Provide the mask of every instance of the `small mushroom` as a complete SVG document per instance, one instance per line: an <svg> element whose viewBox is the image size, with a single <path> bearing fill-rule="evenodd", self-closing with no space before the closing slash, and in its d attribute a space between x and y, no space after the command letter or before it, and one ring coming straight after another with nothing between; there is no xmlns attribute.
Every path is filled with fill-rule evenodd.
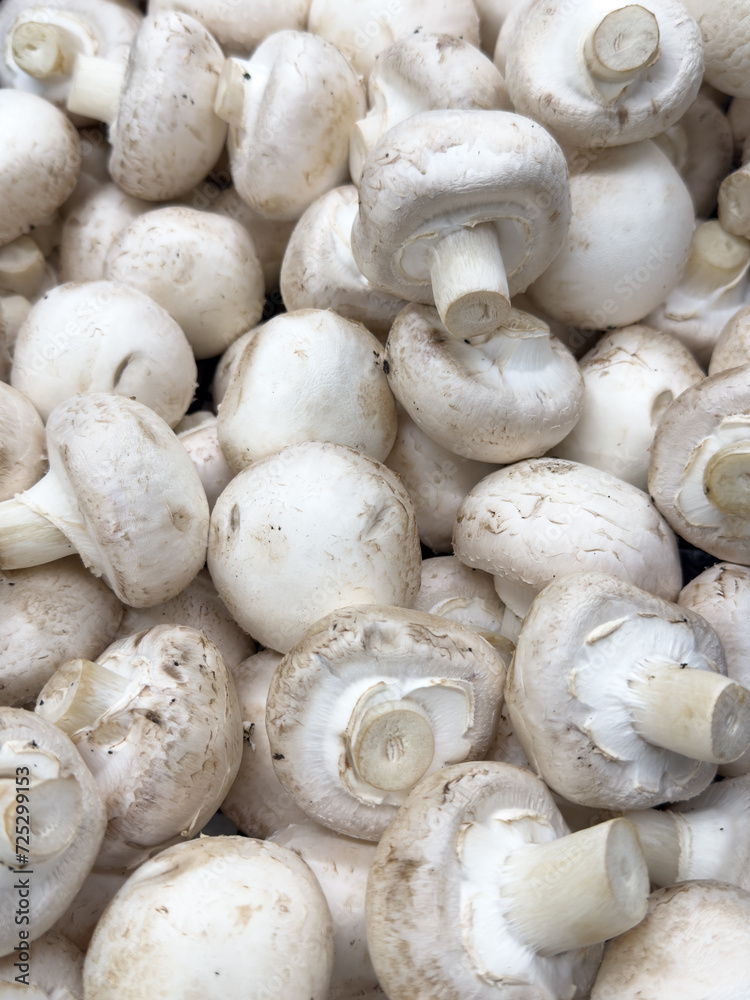
<svg viewBox="0 0 750 1000"><path fill-rule="evenodd" d="M461 339L490 334L510 315L510 296L525 290L551 263L563 243L570 218L567 167L561 149L546 131L526 118L503 111L457 110L422 112L393 127L377 143L366 160L360 184L360 210L352 229L352 250L358 266L371 283L406 300L435 305L449 333Z"/></svg>
<svg viewBox="0 0 750 1000"><path fill-rule="evenodd" d="M0 804L3 820L0 829L0 892L6 904L0 912L0 956L11 955L19 944L30 944L51 928L75 896L93 864L103 838L106 822L104 806L95 781L69 738L52 724L21 708L0 708Z"/></svg>
<svg viewBox="0 0 750 1000"><path fill-rule="evenodd" d="M182 330L163 308L142 292L115 281L77 282L56 286L33 305L19 332L14 351L11 384L26 395L46 421L54 408L82 392L109 392L138 401L154 410L168 425L176 424L188 410L196 385L197 372L194 355Z"/></svg>
<svg viewBox="0 0 750 1000"><path fill-rule="evenodd" d="M105 278L104 267L106 255L115 237L138 216L153 207L151 202L131 197L112 182L105 184L92 186L91 190L79 199L67 213L63 227L59 254L61 283L71 282L96 281Z"/></svg>
<svg viewBox="0 0 750 1000"><path fill-rule="evenodd" d="M723 94L744 98L750 97L750 80L747 73L750 68L750 38L745 20L746 10L743 0L684 0L683 5L698 24L702 37L705 60L705 81Z"/></svg>
<svg viewBox="0 0 750 1000"><path fill-rule="evenodd" d="M321 1000L327 996L333 962L332 922L322 890L308 866L293 852L266 841L224 836L203 838L171 847L139 867L112 901L97 926L84 964L84 993L87 1000L136 1000L167 991L176 997L198 992L204 1000L239 1000L271 990L289 1000Z"/></svg>
<svg viewBox="0 0 750 1000"><path fill-rule="evenodd" d="M216 416L211 415L210 419L197 426L179 432L178 437L194 463L201 479L209 505L209 510L212 510L218 498L234 476L234 472L228 464L219 444L217 422Z"/></svg>
<svg viewBox="0 0 750 1000"><path fill-rule="evenodd" d="M422 564L420 588L412 604L414 610L429 612L434 605L452 597L478 598L486 601L498 600L490 575L465 565L454 555L424 559Z"/></svg>
<svg viewBox="0 0 750 1000"><path fill-rule="evenodd" d="M226 125L212 112L223 56L219 45L200 23L187 15L169 11L145 18L133 41L127 64L86 56L77 56L67 105L70 111L106 122L112 150L108 166L113 180L128 194L153 202L177 197L199 183L216 164L226 137Z"/></svg>
<svg viewBox="0 0 750 1000"><path fill-rule="evenodd" d="M0 426L2 430L0 441L0 501L7 500L36 483L47 470L46 441L43 422L33 404L24 394L4 382L0 382Z"/></svg>
<svg viewBox="0 0 750 1000"><path fill-rule="evenodd" d="M671 403L661 419L652 448L649 475L649 491L662 515L680 536L720 559L750 565L750 492L747 469L750 458L750 365L712 375L688 388Z"/></svg>
<svg viewBox="0 0 750 1000"><path fill-rule="evenodd" d="M507 764L484 762L454 765L433 774L418 784L380 841L370 873L366 905L368 944L378 977L391 1000L429 1000L437 996L486 1000L498 997L586 997L601 957L601 941L635 926L646 912L648 883L646 867L635 830L620 818L571 835L546 786L530 772Z"/></svg>
<svg viewBox="0 0 750 1000"><path fill-rule="evenodd" d="M333 830L361 839L378 840L416 782L449 763L482 758L494 736L506 672L504 660L486 640L469 628L443 618L395 607L361 607L341 608L313 625L279 664L270 685L266 711L266 728L277 775L307 815Z"/></svg>
<svg viewBox="0 0 750 1000"><path fill-rule="evenodd" d="M134 287L155 301L179 323L197 359L218 356L234 340L261 319L264 302L264 283L262 269L251 238L240 223L216 214L179 206L168 206L139 215L114 238L105 260L104 277Z"/></svg>
<svg viewBox="0 0 750 1000"><path fill-rule="evenodd" d="M407 493L395 474L372 458L343 445L311 441L289 447L256 462L237 475L217 501L211 519L208 567L218 592L237 621L262 644L283 653L288 651L314 622L339 607L365 603L409 606L419 586L421 560L415 513Z"/></svg>
<svg viewBox="0 0 750 1000"><path fill-rule="evenodd" d="M122 396L88 392L60 405L51 413L46 426L51 471L31 489L0 504L0 568L11 569L42 564L69 554L77 548L88 567L108 584L125 604L147 608L177 595L197 575L205 560L209 514L205 493L189 456L165 422L146 406Z"/></svg>
<svg viewBox="0 0 750 1000"><path fill-rule="evenodd" d="M547 586L535 599L524 621L505 691L512 726L527 757L547 785L571 802L609 809L637 809L695 796L711 783L718 764L736 759L750 747L750 691L726 677L726 665L719 637L700 616L616 578L595 572L568 576Z"/></svg>

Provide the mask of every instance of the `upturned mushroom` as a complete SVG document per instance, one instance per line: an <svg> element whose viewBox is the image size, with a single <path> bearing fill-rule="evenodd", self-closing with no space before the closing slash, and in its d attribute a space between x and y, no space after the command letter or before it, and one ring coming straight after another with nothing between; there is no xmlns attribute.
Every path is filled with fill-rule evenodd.
<svg viewBox="0 0 750 1000"><path fill-rule="evenodd" d="M433 34L420 31L402 38L378 54L368 78L369 109L366 116L355 124L351 132L349 162L351 178L355 184L359 184L365 159L375 144L386 131L404 119L423 111L442 109L477 109L513 111L502 76L493 63L468 40L445 34Z"/></svg>
<svg viewBox="0 0 750 1000"><path fill-rule="evenodd" d="M161 625L116 641L94 661L78 659L64 663L41 690L35 712L69 734L98 783L107 812L107 830L96 861L97 868L124 870L136 867L154 854L175 843L194 837L218 808L236 776L242 749L242 726L236 691L218 648L202 632L183 626Z"/></svg>
<svg viewBox="0 0 750 1000"><path fill-rule="evenodd" d="M662 515L680 536L720 559L750 565L750 492L747 469L750 456L750 366L743 366L709 376L685 390L666 410L657 430L651 454L649 477L649 491Z"/></svg>
<svg viewBox="0 0 750 1000"><path fill-rule="evenodd" d="M46 440L43 423L31 400L21 392L4 382L0 382L0 425L2 432L0 443L0 501L6 500L28 488L41 479L47 468Z"/></svg>
<svg viewBox="0 0 750 1000"><path fill-rule="evenodd" d="M712 782L718 764L736 759L750 747L750 691L726 676L726 663L719 638L702 617L616 578L595 572L569 576L549 585L535 599L524 621L505 691L511 722L527 758L549 787L571 802L609 809L640 809L697 795Z"/></svg>
<svg viewBox="0 0 750 1000"><path fill-rule="evenodd" d="M353 448L383 462L394 444L397 425L396 403L389 386L382 344L361 324L347 319L330 310L305 309L279 315L259 327L242 352L220 406L217 428L219 444L230 466L237 471L290 445L308 441L331 442Z"/></svg>
<svg viewBox="0 0 750 1000"><path fill-rule="evenodd" d="M182 206L169 206L141 214L114 237L104 262L104 278L136 288L166 310L181 327L197 359L218 356L234 340L260 320L264 303L264 281L261 265L251 238L241 224L219 215Z"/></svg>
<svg viewBox="0 0 750 1000"><path fill-rule="evenodd" d="M552 581L567 574L595 571L614 575L669 600L675 600L681 587L682 575L675 534L644 492L605 472L581 464L552 458L544 458L516 463L488 476L467 495L458 512L454 534L454 552L462 562L495 575L495 587L502 601L520 620L524 617L535 595Z"/></svg>
<svg viewBox="0 0 750 1000"><path fill-rule="evenodd" d="M228 150L233 181L241 197L260 215L281 220L297 219L316 198L346 180L348 171L349 133L353 123L365 113L366 99L362 81L343 53L326 40L308 32L278 31L263 41L248 60L230 58L225 62L216 98L216 113L229 124Z"/></svg>
<svg viewBox="0 0 750 1000"><path fill-rule="evenodd" d="M368 882L366 909L369 950L379 979L391 1000L430 1000L437 995L488 1000L499 997L582 998L587 996L601 957L600 942L635 926L646 913L649 880L637 836L628 821L617 819L571 835L546 786L529 771L502 763L484 762L447 767L421 781L380 840Z"/></svg>
<svg viewBox="0 0 750 1000"><path fill-rule="evenodd" d="M416 520L412 503L397 476L376 460L343 445L312 441L292 446L256 462L237 475L217 501L211 519L208 567L218 592L239 624L264 645L285 654L312 624L339 607L365 603L409 606L419 587L421 560Z"/></svg>
<svg viewBox="0 0 750 1000"><path fill-rule="evenodd" d="M562 245L571 216L566 165L561 149L545 130L528 119L504 111L457 110L422 112L393 127L375 145L365 163L360 185L360 209L352 230L352 250L358 266L371 283L409 301L435 305L447 330L458 339L489 335L510 316L510 296L525 290L552 262Z"/></svg>
<svg viewBox="0 0 750 1000"><path fill-rule="evenodd" d="M519 8L520 16L513 18L512 30L503 32L507 57L504 74L512 102L518 112L541 122L557 137L576 148L597 148L638 142L661 133L685 113L698 94L703 72L703 50L699 28L678 0L646 0L646 4L617 5L616 0L585 0L576 4L562 0L534 0Z"/></svg>
<svg viewBox="0 0 750 1000"><path fill-rule="evenodd" d="M270 684L266 712L266 727L276 773L301 808L316 821L345 835L377 841L413 786L425 776L450 763L482 758L494 736L506 673L505 662L492 645L473 630L444 618L395 607L361 607L341 608L313 625L280 663Z"/></svg>
<svg viewBox="0 0 750 1000"><path fill-rule="evenodd" d="M82 392L114 393L138 401L152 409L169 425L174 425L184 416L191 402L197 381L195 358L183 331L162 307L145 294L120 282L106 280L94 282L74 282L55 287L33 305L20 330L15 344L11 384L29 398L46 422L54 408Z"/></svg>
<svg viewBox="0 0 750 1000"><path fill-rule="evenodd" d="M492 464L508 463L543 454L569 432L578 420L583 402L583 379L573 356L536 317L515 309L490 332L470 339L450 336L434 308L411 303L400 312L392 326L386 346L389 384L399 402L422 431L437 444L465 458Z"/></svg>
<svg viewBox="0 0 750 1000"><path fill-rule="evenodd" d="M86 565L109 585L123 602L138 607L150 607L177 595L196 576L205 561L209 516L207 501L195 467L168 425L149 408L124 396L88 392L60 405L51 413L46 426L50 471L34 487L0 504L0 569L15 569L49 562L78 550Z"/></svg>
<svg viewBox="0 0 750 1000"><path fill-rule="evenodd" d="M11 955L20 944L22 950L50 929L72 900L92 867L104 834L106 822L104 806L95 781L69 738L52 724L23 709L0 708L0 794L2 809L0 832L0 892L6 903L0 914L0 956Z"/></svg>
<svg viewBox="0 0 750 1000"><path fill-rule="evenodd" d="M322 891L310 868L293 852L271 843L239 837L206 837L165 850L134 872L100 919L86 957L84 968L84 992L87 1000L134 1000L166 990L179 997L198 990L205 1000L238 1000L270 989L289 1000L323 1000L327 997L333 962L331 917Z"/></svg>
<svg viewBox="0 0 750 1000"><path fill-rule="evenodd" d="M133 41L127 63L77 55L68 100L68 110L107 123L111 153L108 166L113 180L129 195L151 201L174 199L201 181L216 163L226 138L226 125L212 111L224 55L216 41L199 22L185 14L169 11L145 18Z"/></svg>

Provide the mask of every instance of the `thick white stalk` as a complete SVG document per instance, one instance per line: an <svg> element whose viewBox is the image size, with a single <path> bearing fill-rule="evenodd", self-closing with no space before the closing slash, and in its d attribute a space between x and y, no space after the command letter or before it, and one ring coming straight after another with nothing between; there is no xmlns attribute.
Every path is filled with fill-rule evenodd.
<svg viewBox="0 0 750 1000"><path fill-rule="evenodd" d="M365 711L350 740L351 757L362 779L374 787L387 791L409 789L420 779L433 761L435 745L431 726L425 714L418 705L401 702L380 702Z"/></svg>
<svg viewBox="0 0 750 1000"><path fill-rule="evenodd" d="M58 509L63 492L57 480L49 473L26 492L0 503L0 569L16 569L40 565L72 554L77 550L65 536L44 513Z"/></svg>
<svg viewBox="0 0 750 1000"><path fill-rule="evenodd" d="M59 75L69 75L72 71L76 57L84 50L81 39L73 32L58 24L29 21L16 22L9 33L9 39L15 63L21 70L33 77L40 80Z"/></svg>
<svg viewBox="0 0 750 1000"><path fill-rule="evenodd" d="M671 812L652 809L627 811L624 816L637 830L648 868L650 881L658 887L674 884L679 879L680 867L681 842L678 818Z"/></svg>
<svg viewBox="0 0 750 1000"><path fill-rule="evenodd" d="M508 878L503 887L503 900L507 903L506 916L509 924L526 944L544 956L552 956L600 942L623 933L641 921L646 914L649 885L647 868L635 828L624 819L615 819L544 844L529 845L511 854L506 860L504 868Z"/></svg>
<svg viewBox="0 0 750 1000"><path fill-rule="evenodd" d="M695 760L716 763L728 763L740 757L750 745L750 691L726 677L708 670L691 669L688 664L658 662L643 664L639 674L629 680L631 717L635 731L646 741Z"/></svg>
<svg viewBox="0 0 750 1000"><path fill-rule="evenodd" d="M28 787L17 788L15 777L0 780L0 860L7 865L19 866L18 853L26 854L29 864L42 863L57 856L69 847L79 828L83 809L80 787L73 776L39 780L33 779ZM25 817L22 824L16 823L19 816ZM20 837L17 833L19 825L23 828ZM24 806L24 811L19 813L18 806Z"/></svg>
<svg viewBox="0 0 750 1000"><path fill-rule="evenodd" d="M598 80L624 86L636 79L639 73L654 64L660 55L658 22L653 13L639 4L631 4L606 14L586 39L584 47L584 56L589 72Z"/></svg>
<svg viewBox="0 0 750 1000"><path fill-rule="evenodd" d="M126 64L122 61L111 61L101 58L79 55L75 60L67 106L70 112L110 124L114 121L120 101L120 96L127 72Z"/></svg>
<svg viewBox="0 0 750 1000"><path fill-rule="evenodd" d="M704 492L709 501L724 514L745 517L750 517L750 441L738 441L724 446L717 451L706 464L703 475Z"/></svg>
<svg viewBox="0 0 750 1000"><path fill-rule="evenodd" d="M696 297L709 297L727 288L740 279L747 269L750 262L750 242L746 239L726 231L718 220L709 220L697 225L691 244L690 256L681 283L687 289Z"/></svg>
<svg viewBox="0 0 750 1000"><path fill-rule="evenodd" d="M362 175L364 161L384 131L384 114L373 112L356 122L352 127L350 134L350 150L349 159L350 175L354 184L358 186Z"/></svg>
<svg viewBox="0 0 750 1000"><path fill-rule="evenodd" d="M446 234L433 246L433 260L430 272L435 305L446 328L453 335L461 340L492 333L506 321L511 311L509 289L497 231L492 223L484 223L473 227L461 227Z"/></svg>
<svg viewBox="0 0 750 1000"><path fill-rule="evenodd" d="M0 249L0 290L28 298L34 297L39 290L45 275L45 262L43 254L36 242L30 236L21 236Z"/></svg>
<svg viewBox="0 0 750 1000"><path fill-rule="evenodd" d="M214 111L217 116L234 128L242 128L245 97L245 82L247 75L245 68L232 57L226 59L219 77L214 105Z"/></svg>
<svg viewBox="0 0 750 1000"><path fill-rule="evenodd" d="M90 660L81 658L65 662L53 676L42 691L35 711L71 736L80 730L91 726L113 706L122 697L130 683L128 679Z"/></svg>

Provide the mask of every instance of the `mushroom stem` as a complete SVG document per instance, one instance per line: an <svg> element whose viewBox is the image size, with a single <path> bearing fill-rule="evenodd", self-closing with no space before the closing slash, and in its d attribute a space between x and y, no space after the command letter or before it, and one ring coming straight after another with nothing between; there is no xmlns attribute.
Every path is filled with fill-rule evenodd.
<svg viewBox="0 0 750 1000"><path fill-rule="evenodd" d="M45 260L39 247L30 236L21 236L0 249L0 290L30 298L37 294L45 274Z"/></svg>
<svg viewBox="0 0 750 1000"><path fill-rule="evenodd" d="M40 565L69 555L76 550L68 539L42 511L58 507L61 490L59 483L48 473L44 478L23 493L0 503L0 569L16 569Z"/></svg>
<svg viewBox="0 0 750 1000"><path fill-rule="evenodd" d="M245 99L245 80L249 78L244 68L230 56L224 63L219 78L214 105L214 113L221 119L236 128L241 128L243 120L243 111Z"/></svg>
<svg viewBox="0 0 750 1000"><path fill-rule="evenodd" d="M350 157L349 162L351 179L357 186L361 179L364 162L369 153L384 131L384 114L371 113L356 122L352 127L350 134Z"/></svg>
<svg viewBox="0 0 750 1000"><path fill-rule="evenodd" d="M640 675L628 680L632 697L631 714L634 730L647 742L698 761L728 763L740 757L750 745L750 691L726 677L709 670L692 669L686 664L664 662L644 664Z"/></svg>
<svg viewBox="0 0 750 1000"><path fill-rule="evenodd" d="M461 227L446 234L433 247L433 260L430 271L434 301L443 323L451 334L461 340L490 334L505 322L511 311L509 290L496 227L491 223L485 223L472 227Z"/></svg>
<svg viewBox="0 0 750 1000"><path fill-rule="evenodd" d="M750 242L742 237L728 233L718 220L709 220L697 226L691 242L690 254L683 279L683 284L688 285L695 294L712 295L718 290L725 288L742 276L750 262Z"/></svg>
<svg viewBox="0 0 750 1000"><path fill-rule="evenodd" d="M508 901L507 920L525 943L544 956L551 956L597 943L625 932L641 921L646 914L649 885L646 865L635 828L624 819L615 819L544 844L529 845L509 855L505 863L505 870L510 877L503 887L503 897Z"/></svg>
<svg viewBox="0 0 750 1000"><path fill-rule="evenodd" d="M389 791L409 789L423 776L434 757L434 737L429 720L416 704L388 701L374 705L365 712L350 741L351 757L361 777L374 787Z"/></svg>
<svg viewBox="0 0 750 1000"><path fill-rule="evenodd" d="M41 692L35 711L69 735L91 726L118 702L129 686L130 680L90 660L79 658L63 663Z"/></svg>
<svg viewBox="0 0 750 1000"><path fill-rule="evenodd" d="M14 25L9 33L13 59L20 69L34 78L42 80L55 75L69 75L72 71L76 56L82 52L81 40L72 32L61 25L31 21L25 21Z"/></svg>
<svg viewBox="0 0 750 1000"><path fill-rule="evenodd" d="M120 95L127 71L127 65L122 61L111 61L101 58L82 55L78 55L75 60L67 106L70 112L110 124L115 120L120 100Z"/></svg>
<svg viewBox="0 0 750 1000"><path fill-rule="evenodd" d="M703 475L704 493L713 505L726 515L734 515L746 518L750 516L750 440L725 445L716 452L707 463Z"/></svg>
<svg viewBox="0 0 750 1000"><path fill-rule="evenodd" d="M724 229L732 234L746 238L750 237L750 164L747 164L725 177L720 186L718 200L719 219Z"/></svg>
<svg viewBox="0 0 750 1000"><path fill-rule="evenodd" d="M0 780L0 861L13 867L45 862L57 856L69 847L78 830L82 814L82 800L80 788L74 777L60 777L39 781L32 778L30 786L18 790L15 777ZM19 837L17 830L17 817L25 816L25 824L31 829ZM27 811L19 812L17 806L25 806Z"/></svg>
<svg viewBox="0 0 750 1000"><path fill-rule="evenodd" d="M648 809L628 811L624 818L634 825L637 831L646 861L651 882L657 886L673 885L679 878L681 843L678 828L679 819L673 812Z"/></svg>
<svg viewBox="0 0 750 1000"><path fill-rule="evenodd" d="M626 85L636 78L639 73L656 62L660 54L660 36L658 22L653 13L640 5L632 4L607 13L586 39L584 47L584 57L589 71L593 77L604 82Z"/></svg>

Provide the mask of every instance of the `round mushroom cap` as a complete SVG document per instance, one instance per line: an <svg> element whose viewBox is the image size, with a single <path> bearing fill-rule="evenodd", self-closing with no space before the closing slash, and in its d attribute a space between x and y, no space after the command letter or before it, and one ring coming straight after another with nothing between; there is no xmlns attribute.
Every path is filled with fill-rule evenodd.
<svg viewBox="0 0 750 1000"><path fill-rule="evenodd" d="M87 1000L141 1000L143 994L185 996L197 990L205 1000L223 1000L258 995L276 983L285 1000L306 1000L327 997L333 961L331 917L321 888L307 865L293 852L269 842L239 837L206 837L167 849L137 869L110 904L95 931L84 965L84 989Z"/></svg>
<svg viewBox="0 0 750 1000"><path fill-rule="evenodd" d="M669 600L676 598L681 586L682 576L676 538L646 494L612 475L582 464L549 458L519 462L486 476L467 496L458 511L454 537L454 552L463 563L493 573L498 596L522 618L535 594L553 580L565 575L593 571L608 573Z"/></svg>
<svg viewBox="0 0 750 1000"><path fill-rule="evenodd" d="M202 23L228 53L246 54L254 49L270 34L287 29L305 30L310 0L284 0L280 3L275 0L234 0L229 4L222 0L149 0L149 13L167 10L177 10L188 14Z"/></svg>
<svg viewBox="0 0 750 1000"><path fill-rule="evenodd" d="M397 476L377 461L346 446L315 441L290 446L251 465L236 476L217 501L211 519L208 567L219 594L239 624L264 645L286 653L316 620L340 607L365 603L409 606L419 586L421 560L416 520L412 503Z"/></svg>
<svg viewBox="0 0 750 1000"><path fill-rule="evenodd" d="M104 277L132 286L150 297L169 313L180 325L197 359L218 356L241 334L261 320L264 302L264 277L252 239L240 223L216 214L176 204L141 214L115 237L107 254L104 269Z"/></svg>
<svg viewBox="0 0 750 1000"><path fill-rule="evenodd" d="M352 230L352 250L358 266L371 283L409 301L434 304L430 273L434 247L446 234L489 223L499 239L510 295L524 291L552 262L563 243L570 218L567 166L561 148L543 128L526 118L505 111L453 110L421 112L391 128L377 143L366 160L359 189L360 208Z"/></svg>
<svg viewBox="0 0 750 1000"><path fill-rule="evenodd" d="M689 256L695 220L691 196L675 167L653 142L645 142L598 151L587 151L576 154L570 178L571 223L559 254L528 291L531 302L555 319L585 329L608 329L635 324L660 305L679 281Z"/></svg>
<svg viewBox="0 0 750 1000"><path fill-rule="evenodd" d="M702 36L705 58L705 81L723 94L750 99L750 79L748 73L750 66L750 39L744 19L747 11L743 0L685 0L684 6L697 22Z"/></svg>
<svg viewBox="0 0 750 1000"><path fill-rule="evenodd" d="M144 18L131 49L127 73L115 119L109 126L109 140L112 147L109 168L113 180L129 195L151 201L161 201L178 197L203 180L219 158L227 133L226 124L214 114L213 105L224 56L217 42L199 22L185 14L168 11Z"/></svg>
<svg viewBox="0 0 750 1000"><path fill-rule="evenodd" d="M726 676L726 665L719 637L700 616L621 580L599 573L585 573L552 582L537 596L525 618L506 686L506 699L513 728L529 761L548 786L571 802L609 809L638 809L695 796L710 784L716 773L716 763L701 761L648 741L641 733L642 706L653 693L641 694L653 664L673 664L679 675L706 671Z"/></svg>
<svg viewBox="0 0 750 1000"><path fill-rule="evenodd" d="M575 4L537 0L526 4L507 42L508 54L505 66L505 80L516 111L542 123L554 134L575 147L599 147L634 143L655 136L679 119L697 96L703 74L703 52L700 30L678 0L646 0L646 4L618 7L614 0L592 0ZM651 14L649 29L644 30L652 49L650 62L633 72L633 61L649 57L640 49L647 39L632 38L632 28L614 26L621 33L612 40L594 35L592 52L588 52L587 35L603 23L605 36L611 29L603 18L624 10ZM612 64L604 79L589 67L601 58L600 51L607 51L607 64Z"/></svg>
<svg viewBox="0 0 750 1000"><path fill-rule="evenodd" d="M346 319L331 310L306 309L277 316L259 327L244 349L219 408L218 439L225 458L236 471L287 446L307 441L327 441L351 447L383 462L394 444L397 426L396 403L388 383L382 345L362 324Z"/></svg>
<svg viewBox="0 0 750 1000"><path fill-rule="evenodd" d="M83 392L113 393L144 403L170 425L176 424L188 410L196 385L197 369L192 351L181 328L161 306L140 291L118 282L107 280L57 285L33 305L18 334L11 373L11 384L29 398L46 421L55 407Z"/></svg>
<svg viewBox="0 0 750 1000"><path fill-rule="evenodd" d="M504 661L489 642L472 629L445 618L395 607L344 607L317 622L280 662L270 683L266 712L266 728L277 775L307 815L329 828L359 839L378 840L417 780L451 763L484 757L496 729L506 671Z"/></svg>
<svg viewBox="0 0 750 1000"><path fill-rule="evenodd" d="M743 564L750 564L750 494L744 456L750 451L750 364L709 376L685 390L667 409L659 425L652 448L649 475L649 490L660 512L679 535L717 558Z"/></svg>
<svg viewBox="0 0 750 1000"><path fill-rule="evenodd" d="M76 129L64 114L43 98L14 89L0 89L0 203L4 207L0 224L0 246L4 246L42 222L64 203L75 187L81 167L81 143Z"/></svg>
<svg viewBox="0 0 750 1000"><path fill-rule="evenodd" d="M591 1000L649 1000L670 995L685 1000L742 1000L750 990L750 968L746 959L750 949L750 892L721 882L695 880L659 889L650 896L648 913L642 923L607 944L602 962L590 995Z"/></svg>
<svg viewBox="0 0 750 1000"><path fill-rule="evenodd" d="M62 518L50 517L57 528L73 541L87 566L104 580L124 603L137 607L150 607L177 596L197 574L205 562L209 518L208 505L197 471L182 445L164 421L147 406L123 396L88 392L59 405L51 414L46 427L51 471L73 496Z"/></svg>
<svg viewBox="0 0 750 1000"><path fill-rule="evenodd" d="M252 239L264 272L265 286L268 293L278 289L283 256L292 232L297 220L285 221L265 218L248 206L241 198L233 186L216 194L216 198L207 204L202 204L200 196L192 196L191 205L196 208L207 208L216 213L233 219L243 225Z"/></svg>
<svg viewBox="0 0 750 1000"><path fill-rule="evenodd" d="M32 402L26 395L0 380L0 426L2 430L0 441L0 501L8 499L31 486L39 480L47 470L46 443L44 425Z"/></svg>
<svg viewBox="0 0 750 1000"><path fill-rule="evenodd" d="M497 599L491 576L481 571L470 567L459 561L455 555L423 559L422 564L420 589L412 604L412 609L427 612L436 604L452 597L476 598L491 601Z"/></svg>
<svg viewBox="0 0 750 1000"><path fill-rule="evenodd" d="M114 638L123 615L123 607L110 588L87 571L75 555L47 564L25 569L0 571L0 705L26 705L35 700L43 686L63 662L74 657L96 658Z"/></svg>

